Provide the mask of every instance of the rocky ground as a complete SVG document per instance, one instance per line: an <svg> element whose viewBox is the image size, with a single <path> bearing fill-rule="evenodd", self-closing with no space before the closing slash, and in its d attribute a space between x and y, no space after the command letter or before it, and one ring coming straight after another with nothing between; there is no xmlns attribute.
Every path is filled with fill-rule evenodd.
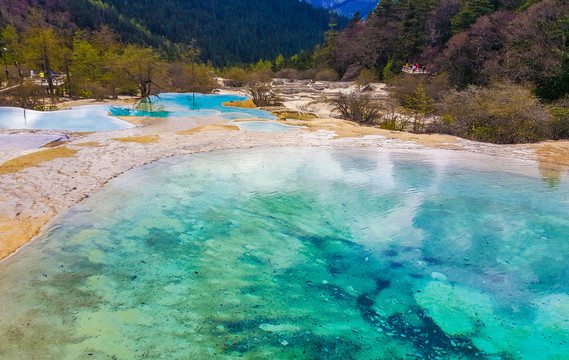
<svg viewBox="0 0 569 360"><path fill-rule="evenodd" d="M276 133L268 132L241 131L233 124L222 122L215 116L196 119L177 119L137 118L137 126L131 129L91 133L74 133L62 131L14 130L0 130L0 223L0 259L7 257L36 236L55 217L102 186L111 179L134 167L170 156L234 148L301 146L305 147L322 146L359 148L372 147L392 147L416 149L431 147L488 154L501 157L525 159L535 161L545 179L555 181L566 175L569 167L569 142L546 142L538 144L509 146L478 143L446 135L428 135L397 132L362 126L339 119L325 99L335 93L353 91L353 85L345 83L276 80L274 85L283 101L283 107L271 110L292 115L281 116L280 122L306 126L302 129ZM25 147L22 142L7 141L8 137L35 135L47 139L47 145L36 140ZM388 96L383 84L374 84L370 94L380 100ZM61 108L92 103L92 100L63 104ZM244 94L244 90L221 89L219 93ZM119 99L118 104L133 104L134 98ZM58 141L48 142L53 137L59 137Z"/></svg>

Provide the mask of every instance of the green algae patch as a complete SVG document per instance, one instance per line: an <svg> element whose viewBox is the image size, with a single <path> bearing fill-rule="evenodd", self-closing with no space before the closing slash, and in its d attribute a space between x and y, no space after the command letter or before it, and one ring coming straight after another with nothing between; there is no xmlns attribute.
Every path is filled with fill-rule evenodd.
<svg viewBox="0 0 569 360"><path fill-rule="evenodd" d="M146 136L131 137L115 138L112 140L123 142L131 142L143 144L154 143L159 141L159 136L157 135L144 135Z"/></svg>
<svg viewBox="0 0 569 360"><path fill-rule="evenodd" d="M57 147L44 150L21 156L10 160L0 165L0 175L3 175L11 173L15 173L23 169L37 166L41 163L53 160L59 158L73 157L79 151L70 149L66 147Z"/></svg>

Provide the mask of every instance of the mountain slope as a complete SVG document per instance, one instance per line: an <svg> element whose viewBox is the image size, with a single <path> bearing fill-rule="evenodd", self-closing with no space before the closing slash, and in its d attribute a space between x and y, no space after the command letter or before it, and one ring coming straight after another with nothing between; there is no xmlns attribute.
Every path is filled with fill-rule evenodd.
<svg viewBox="0 0 569 360"><path fill-rule="evenodd" d="M254 62L262 58L274 58L280 54L291 55L300 50L310 48L323 40L323 34L328 28L330 14L322 9L317 9L305 3L294 0L241 0L228 2L224 0L162 0L159 7L151 7L152 1L128 0L105 0L105 2L116 7L119 12L129 17L137 19L154 34L161 35L174 42L182 42L195 38L205 58L216 64L244 62Z"/></svg>
<svg viewBox="0 0 569 360"><path fill-rule="evenodd" d="M368 15L369 11L375 9L377 4L377 0L305 0L309 3L315 6L324 8L335 12L343 16L352 17L358 10L363 18Z"/></svg>
<svg viewBox="0 0 569 360"><path fill-rule="evenodd" d="M304 49L309 49L324 40L324 32L328 30L331 16L338 17L324 9L318 9L302 1L294 0L236 0L229 2L222 0L163 0L159 2L152 0L3 0L0 4L0 25L13 24L22 30L34 22L30 18L30 9L36 9L42 12L40 19L51 26L69 31L79 28L93 30L103 25L108 25L117 32L125 42L140 43L166 48L173 43L190 43L194 38L201 51L201 58L218 66L230 64L255 62L261 59L272 59L280 54L290 56ZM340 18L337 22L341 26L346 24L346 19Z"/></svg>

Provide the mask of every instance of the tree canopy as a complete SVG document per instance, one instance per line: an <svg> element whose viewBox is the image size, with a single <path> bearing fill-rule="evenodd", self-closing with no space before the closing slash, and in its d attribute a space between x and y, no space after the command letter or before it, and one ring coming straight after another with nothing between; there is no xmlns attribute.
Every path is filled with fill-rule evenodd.
<svg viewBox="0 0 569 360"><path fill-rule="evenodd" d="M484 86L501 79L518 83L531 83L536 95L545 100L555 100L569 93L569 3L563 0L548 0L523 2L514 0L381 0L371 15L364 22L356 17L344 31L328 38L324 46L317 49L314 55L318 67L329 67L336 71L346 80L354 79L361 69L370 69L381 79L409 63L417 63L428 68L431 73L445 73L453 86L461 90L471 85Z"/></svg>
<svg viewBox="0 0 569 360"><path fill-rule="evenodd" d="M47 0L30 2L25 0L8 0L0 3L0 26L13 25L21 32L32 24L30 11L40 14L34 19L49 27L70 33L78 29L94 31L105 26L117 34L122 42L160 48L169 56L176 56L178 44L190 44L193 39L200 50L200 59L205 62L209 61L216 66L252 63L262 59L275 58L280 54L291 56L302 50L308 50L322 42L331 22L338 27L346 26L348 20L299 0L237 0L229 2L221 0L193 1L181 0L164 0L159 2L147 0Z"/></svg>

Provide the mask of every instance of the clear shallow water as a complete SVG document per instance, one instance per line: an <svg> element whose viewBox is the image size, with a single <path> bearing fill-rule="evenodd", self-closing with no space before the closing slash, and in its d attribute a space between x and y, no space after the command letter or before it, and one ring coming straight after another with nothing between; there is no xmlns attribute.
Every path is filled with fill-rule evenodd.
<svg viewBox="0 0 569 360"><path fill-rule="evenodd" d="M244 122L235 122L234 124L238 126L240 130L255 131L278 132L288 131L294 129L299 129L304 127L298 126L293 126L274 122L258 121L246 121Z"/></svg>
<svg viewBox="0 0 569 360"><path fill-rule="evenodd" d="M282 148L222 151L167 159L123 174L61 218L45 235L0 265L0 359L142 359L233 359L565 359L569 351L569 276L566 265L569 254L569 185L564 178L554 186L528 174L536 172L532 164L453 152L422 152Z"/></svg>
<svg viewBox="0 0 569 360"><path fill-rule="evenodd" d="M104 105L87 105L65 110L44 112L11 107L0 107L0 128L13 129L49 129L75 131L97 131L118 130L133 127L134 125L109 115L110 106Z"/></svg>
<svg viewBox="0 0 569 360"><path fill-rule="evenodd" d="M223 120L246 119L252 118L273 119L277 118L266 111L255 109L251 109L223 106L222 103L233 101L242 101L248 99L245 97L230 95L218 95L183 93L163 93L156 96L152 96L132 108L114 107L111 109L111 113L116 116L140 116L163 117L191 117L212 116L219 115Z"/></svg>

